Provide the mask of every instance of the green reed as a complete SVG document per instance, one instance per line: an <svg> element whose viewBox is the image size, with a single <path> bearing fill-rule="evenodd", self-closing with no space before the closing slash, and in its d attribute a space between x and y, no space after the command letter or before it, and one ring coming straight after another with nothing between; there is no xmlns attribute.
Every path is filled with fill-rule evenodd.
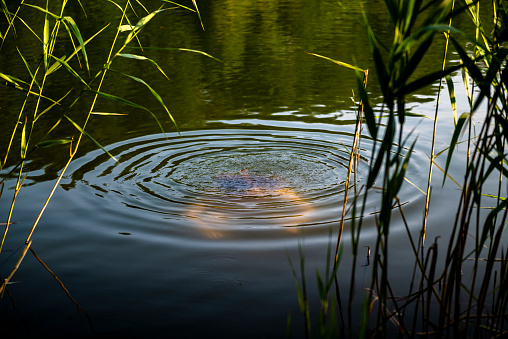
<svg viewBox="0 0 508 339"><path fill-rule="evenodd" d="M342 306L338 282L336 290L339 313L333 326L340 326L340 337L394 336L394 332L401 337L502 337L508 335L508 256L502 242L508 216L507 201L502 195L505 191L504 178L508 172L508 159L505 148L508 136L506 101L508 97L507 43L508 5L504 0L493 0L493 31L487 30L480 18L480 1L454 1L384 0L394 29L392 46L385 45L370 26L365 14L362 21L367 31L374 67L383 96L382 107L371 107L363 77L358 73L358 89L363 115L357 117L366 125L373 142L370 170L361 201L355 194L349 207L352 211L351 228L353 263L347 306ZM437 239L429 246L425 241L431 195L431 186L435 159L447 150L435 153L435 137L440 109L441 83L437 95L423 220L417 240L413 238L398 197L399 190L404 181L414 144L407 144L412 133L405 130L407 95L442 79L446 80L456 127L451 139L443 172L445 181L454 156L454 150L461 142L461 136L466 134L467 152L467 166L461 187L461 198L457 205L455 223L450 230L448 247L440 252ZM371 284L361 301L360 324L353 324L355 300L359 296L355 288L359 241L364 220L367 197L374 189L383 195L375 218L377 233L371 264ZM390 226L396 208L407 231L415 262L413 273L408 273L411 281L409 292L405 297L391 287L389 270ZM435 46L434 38L437 34L445 36L442 69L428 70L425 76L415 79L413 74L430 48ZM450 75L461 70L471 110L456 118L455 90ZM470 16L475 36L470 36L453 27L453 20L457 15ZM461 58L460 64L453 66L445 65L450 44ZM484 109L485 113L478 136L474 134L473 118L478 111ZM484 192L485 185L493 180L499 183L496 192ZM463 264L472 259L473 269L464 276ZM342 222L338 232L337 249L340 245L343 227ZM474 45L472 54L465 49L466 42ZM348 67L345 63L326 58L340 65ZM343 320L344 315L348 317L347 326ZM382 183L380 187L374 187L375 182ZM317 327L330 325L316 323ZM438 262L446 263L442 269Z"/></svg>
<svg viewBox="0 0 508 339"><path fill-rule="evenodd" d="M3 190L5 178L15 174L17 178L0 246L0 255L12 221L14 206L19 193L27 176L25 165L38 150L50 147L69 155L26 237L24 247L9 276L1 281L0 288L1 296L30 248L34 232L69 165L77 153L84 136L115 159L86 129L92 119L99 119L104 116L115 116L120 114L109 112L95 112L98 100L108 100L149 113L164 134L163 121L150 109L131 100L105 91L103 84L110 71L120 75L127 81L133 81L148 90L165 115L165 119L179 129L161 95L154 90L146 80L115 69L118 60L137 62L150 62L164 78L168 77L156 61L143 55L142 31L155 16L168 15L170 10L183 9L198 13L197 3L193 1L194 8L186 7L170 1L159 1L156 8L151 10L140 1L105 1L103 5L115 7L120 15L119 22L98 27L95 34L90 37L83 36L74 18L68 15L68 0L56 2L47 0L44 5L36 5L23 0L14 8L4 0L0 0L0 8L6 24L5 31L0 31L1 49L17 50L20 62L25 66L26 74L12 74L0 69L0 84L24 93L24 100L20 102L18 117L13 125L8 144L0 146L3 155L0 161L0 172L3 176L0 186ZM24 41L18 38L17 29L28 30L39 43L40 55L35 63L24 57ZM104 42L100 39L109 33L111 37L109 51L105 60L92 64L87 52L88 47ZM59 88L60 97L54 98L48 95L50 78L61 76L63 71L69 74L76 80L66 88ZM48 116L55 111L52 126L49 130L41 130L40 121ZM39 13L28 21L23 15L29 11ZM54 139L50 136L56 133L69 135L65 138ZM83 106L88 107L86 115L82 117ZM129 52L137 47L141 50L136 54ZM3 192L0 188L0 198L8 199ZM78 1L85 17L85 7ZM178 49L164 46L157 46L162 49ZM15 148L19 148L20 154L12 153ZM186 50L206 54L198 51Z"/></svg>

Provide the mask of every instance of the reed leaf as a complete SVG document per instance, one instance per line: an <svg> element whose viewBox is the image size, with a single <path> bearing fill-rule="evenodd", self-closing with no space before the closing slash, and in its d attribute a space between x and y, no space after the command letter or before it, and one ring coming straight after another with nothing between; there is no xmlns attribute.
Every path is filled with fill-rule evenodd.
<svg viewBox="0 0 508 339"><path fill-rule="evenodd" d="M195 0L192 0L192 2L196 10L196 12L198 16L199 20L201 24L202 29L205 30L201 17L197 4Z"/></svg>
<svg viewBox="0 0 508 339"><path fill-rule="evenodd" d="M91 112L90 114L96 115L111 116L124 116L129 114L122 113L118 113L102 112Z"/></svg>
<svg viewBox="0 0 508 339"><path fill-rule="evenodd" d="M131 79L140 83L147 87L148 89L165 110L168 116L173 123L177 130L178 132L179 130L177 125L172 115L159 94L147 83L142 79L128 74L111 70L112 71L120 74Z"/></svg>
<svg viewBox="0 0 508 339"><path fill-rule="evenodd" d="M116 162L119 163L119 161L108 151L94 138L87 132L82 128L68 116L66 115L63 116L78 130L78 131L86 136L93 142L102 150L108 155Z"/></svg>
<svg viewBox="0 0 508 339"><path fill-rule="evenodd" d="M1 0L0 3L0 8L4 14L6 18L9 23L11 22L11 16L9 11L5 2L5 0ZM0 32L0 39L4 40L4 35L3 37L1 30Z"/></svg>
<svg viewBox="0 0 508 339"><path fill-rule="evenodd" d="M127 37L124 43L124 45L128 45L137 35L142 28L156 15L159 13L166 11L168 9L161 9L153 12L142 18L137 22L135 26L127 25L121 26L121 28L119 29L129 30L131 31Z"/></svg>
<svg viewBox="0 0 508 339"><path fill-rule="evenodd" d="M384 98L385 101L390 109L390 111L393 106L391 93L389 90L390 86L388 74L383 58L379 49L376 42L377 39L370 26L366 21L367 32L369 44L374 62L376 71Z"/></svg>
<svg viewBox="0 0 508 339"><path fill-rule="evenodd" d="M20 21L37 39L42 43L43 41L39 36L31 27L31 26L26 23L21 17L17 16L16 15L16 19Z"/></svg>
<svg viewBox="0 0 508 339"><path fill-rule="evenodd" d="M457 114L456 99L453 81L450 75L446 75L445 78L447 85L450 101L451 106L453 114L454 122L455 126L457 123Z"/></svg>
<svg viewBox="0 0 508 339"><path fill-rule="evenodd" d="M25 124L24 122L22 131L21 140L21 146L20 151L21 155L21 159L25 159L28 142L27 143L26 133L26 129L27 121L25 118Z"/></svg>
<svg viewBox="0 0 508 339"><path fill-rule="evenodd" d="M410 158L417 140L415 140L412 144L404 159L400 168L395 174L396 175L395 179L394 192L398 192L404 181L406 172L409 164Z"/></svg>
<svg viewBox="0 0 508 339"><path fill-rule="evenodd" d="M122 12L125 10L119 5L115 2L111 0L105 0L113 4L114 5Z"/></svg>
<svg viewBox="0 0 508 339"><path fill-rule="evenodd" d="M45 109L39 113L37 115L34 119L34 123L42 116L49 111L55 106L60 104L60 102L72 92L72 89L70 89L66 94L62 96L59 100L55 101L49 106Z"/></svg>
<svg viewBox="0 0 508 339"><path fill-rule="evenodd" d="M85 43L78 27L75 22L73 18L69 16L62 17L62 21L67 29L72 40L72 38L71 31L77 39L79 43L79 47L82 53L83 57L84 58L87 71L89 71L90 68L88 59L85 47ZM74 52L76 53L78 52L77 48L74 48Z"/></svg>
<svg viewBox="0 0 508 339"><path fill-rule="evenodd" d="M16 48L26 68L30 75L30 77L37 86L39 89L40 87L40 85L39 85L35 76L27 62L23 56L21 52L17 46L16 47Z"/></svg>
<svg viewBox="0 0 508 339"><path fill-rule="evenodd" d="M7 81L3 83L3 84L7 86L24 92L44 99L50 101L54 103L56 103L56 101L48 97L27 89L23 88L19 83L23 84L29 87L29 84L22 80L10 75L2 73L0 73L0 78L1 78Z"/></svg>
<svg viewBox="0 0 508 339"><path fill-rule="evenodd" d="M126 99L113 95L103 92L89 89L89 91L107 99L115 101L120 102L129 106L144 110L145 111L149 113L155 120L157 124L163 133L164 134L166 133L165 132L160 122L153 112L151 111L147 108L141 105L135 103Z"/></svg>
<svg viewBox="0 0 508 339"><path fill-rule="evenodd" d="M344 62L332 59L328 57L313 53L306 52L307 54L315 56L332 62L341 66L362 72L366 71L360 68Z"/></svg>
<svg viewBox="0 0 508 339"><path fill-rule="evenodd" d="M62 60L63 60L68 63L81 49L81 45L71 51L60 58ZM63 65L59 62L55 62L49 68L46 72L46 76L51 74L60 68ZM85 46L92 40L107 28L110 24L108 23L90 38L83 42Z"/></svg>
<svg viewBox="0 0 508 339"><path fill-rule="evenodd" d="M189 10L193 12L197 12L195 10L191 8L175 2L167 0L162 0L162 1L173 4L173 5Z"/></svg>
<svg viewBox="0 0 508 339"><path fill-rule="evenodd" d="M31 7L36 9L46 14L48 14L56 20L58 20L57 21L61 19L60 16L57 15L51 12L47 9L45 9L39 6L25 3L23 3L24 6ZM45 20L46 22L46 19Z"/></svg>
<svg viewBox="0 0 508 339"><path fill-rule="evenodd" d="M44 65L46 70L47 70L49 65L48 64L49 44L50 33L49 32L50 26L48 18L48 14L45 15L45 16L43 32L43 51ZM36 8L39 6L35 6Z"/></svg>
<svg viewBox="0 0 508 339"><path fill-rule="evenodd" d="M456 71L457 71L463 67L462 63L461 65L456 65L444 70L438 71L428 74L401 87L395 92L394 96L404 96L412 93L428 86L439 80Z"/></svg>
<svg viewBox="0 0 508 339"><path fill-rule="evenodd" d="M149 58L143 56L125 53L120 53L116 55L124 58L128 58L143 61L147 61L151 63L163 74L166 79L170 80L169 78L158 64L153 60Z"/></svg>
<svg viewBox="0 0 508 339"><path fill-rule="evenodd" d="M90 88L88 83L69 65L66 61L57 57L53 55L49 55L67 69L67 71L82 83L83 83L86 88Z"/></svg>
<svg viewBox="0 0 508 339"><path fill-rule="evenodd" d="M451 139L448 153L444 170L443 182L442 184L444 185L447 175L453 154L456 145L459 137L462 132L462 129L466 122L470 117L471 115L468 113L462 113L457 122Z"/></svg>
<svg viewBox="0 0 508 339"><path fill-rule="evenodd" d="M170 48L150 47L145 47L141 48L141 47L128 46L127 48L132 49L152 50L170 50L183 51L195 53L200 54L213 59L217 61L222 63L222 61L207 53L202 51L184 48Z"/></svg>
<svg viewBox="0 0 508 339"><path fill-rule="evenodd" d="M487 82L478 66L476 65L475 61L470 58L460 44L453 37L449 37L451 41L459 55L462 60L464 67L466 67L470 75L473 79L480 89L480 94L477 98L473 110L474 110L478 107L485 96L490 96L490 83Z"/></svg>
<svg viewBox="0 0 508 339"><path fill-rule="evenodd" d="M67 144L72 142L72 140L62 139L57 139L53 140L49 140L40 142L36 144L36 147L39 148L46 148L64 144Z"/></svg>
<svg viewBox="0 0 508 339"><path fill-rule="evenodd" d="M377 139L378 129L378 125L376 121L376 117L374 112L369 102L368 94L364 85L364 72L363 74L356 70L356 74L357 86L363 107L364 117L371 137L375 140Z"/></svg>

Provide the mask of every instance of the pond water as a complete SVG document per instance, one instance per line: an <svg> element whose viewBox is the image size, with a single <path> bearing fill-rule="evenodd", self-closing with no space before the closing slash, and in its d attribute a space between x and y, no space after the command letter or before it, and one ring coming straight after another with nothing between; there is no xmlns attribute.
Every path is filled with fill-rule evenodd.
<svg viewBox="0 0 508 339"><path fill-rule="evenodd" d="M130 116L93 116L88 131L118 160L119 164L87 140L68 169L35 231L32 248L59 278L85 313L81 312L49 272L29 252L8 288L12 298L1 299L1 330L22 337L26 335L61 337L166 337L279 338L285 335L288 313L292 317L291 337L305 336L289 259L298 263L298 244L304 243L311 309L317 310L319 300L314 270L325 270L327 245L334 243L344 197L344 183L354 131L355 107L350 98L356 87L354 72L305 53L317 53L367 68L373 66L363 28L332 0L300 1L199 1L205 32L194 14L180 9L156 16L140 37L144 46L189 48L204 51L221 60L217 61L199 54L181 51L149 50L145 52L167 72L169 82L151 65L121 61L117 68L145 79L163 96L182 133L178 133L145 89L114 74L105 83L105 91L150 107L164 123L165 135L149 115L116 102L100 101L95 111L125 113ZM69 153L65 147L39 150L27 166L28 176L19 194L0 263L0 276L7 276L18 258L23 243ZM404 185L400 195L412 234L419 234L425 198L415 186L425 190L433 120L425 118L410 118L408 130L415 126L418 139L407 178L412 184ZM450 180L441 188L442 174L436 169L427 238L447 237L460 192ZM396 215L392 225L391 272L394 288L406 294L410 277L399 272L410 272L414 264L405 228ZM88 37L110 19L115 26L120 13L112 5L85 4L89 18L77 22ZM1 86L1 125L10 128L17 117L21 96ZM437 85L409 97L410 112L433 117ZM454 120L445 94L438 132L437 151L447 148ZM367 5L369 19L381 37L390 40L386 9L377 2ZM355 185L360 188L367 178L372 143L365 132ZM24 73L15 51L4 46L0 60L0 71L14 75ZM351 251L347 224L339 276L347 289L351 268ZM8 178L0 202L0 216L6 218L16 178ZM376 235L374 216L369 215L362 233L361 246L372 246ZM440 68L441 49L425 59L419 74ZM109 48L107 42L89 46L91 62L103 60ZM468 110L460 78L455 77L459 112ZM371 194L367 202L367 213L375 212L380 204L380 195ZM373 104L380 99L374 73L368 80ZM70 80L63 75L52 80L50 91L56 92ZM369 266L359 270L359 290L368 285ZM20 29L18 35L27 39L27 52L35 60L40 52L30 49L29 33ZM453 162L451 173L459 181L465 163ZM355 1L344 2L353 13L361 13ZM40 123L51 127L58 112ZM73 113L85 115L88 106ZM9 133L0 137L3 146ZM436 161L442 166L444 155ZM59 136L68 136L70 128Z"/></svg>

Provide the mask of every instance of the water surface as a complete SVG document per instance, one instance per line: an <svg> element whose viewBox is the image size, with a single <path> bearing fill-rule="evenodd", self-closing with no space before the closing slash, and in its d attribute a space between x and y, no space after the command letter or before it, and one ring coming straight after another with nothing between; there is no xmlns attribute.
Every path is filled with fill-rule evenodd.
<svg viewBox="0 0 508 339"><path fill-rule="evenodd" d="M119 63L116 68L147 79L163 97L179 125L179 134L156 102L138 85L113 74L106 83L104 91L130 98L156 111L167 133L162 133L149 115L116 102L100 101L96 111L129 113L129 117L93 117L88 130L117 159L118 163L87 140L62 180L34 235L33 247L86 313L80 311L46 269L29 252L9 287L12 299L3 298L1 324L7 333L21 335L133 337L150 336L193 337L275 337L285 336L288 313L292 315L292 337L303 337L303 326L298 309L296 291L288 259L298 263L298 243L304 244L308 272L324 270L327 246L335 240L345 194L345 180L354 131L355 105L350 98L356 86L354 72L304 53L314 52L365 67L372 67L365 35L360 25L333 1L218 1L199 3L206 31L191 12L177 10L156 17L141 37L146 46L191 48L212 54L222 62L197 54L179 51L146 50L172 78L169 82L147 63ZM397 217L391 226L393 287L405 292L410 278L397 273L413 269L407 233L418 234L423 212L425 186L430 148L432 119L414 117L407 123L418 128L413 136L418 138L408 177L400 195L409 229ZM0 268L0 276L6 276L16 261L25 238L68 156L67 150L45 149L36 152L27 167L28 177L17 201ZM428 237L447 236L445 230L454 223L449 204L458 200L458 189L449 181L445 187L434 187ZM89 36L101 25L120 18L114 6L86 4L89 19L78 20ZM413 113L433 117L437 85L411 96L408 105ZM375 240L374 214L380 204L380 194L373 193L368 197L361 246L372 246ZM371 157L372 141L364 130L361 159L353 182L361 198ZM17 115L21 96L2 87L1 126L10 126ZM381 5L374 1L366 7L369 19L381 37L389 40L387 13ZM454 122L446 106L439 124L437 149L445 149ZM8 69L12 74L24 72L12 49L4 47L0 62L1 71ZM343 259L339 275L347 285L351 268L348 226L346 222ZM6 216L15 180L8 178L0 204L0 215ZM108 47L107 40L90 46L91 60L103 59ZM439 68L441 53L438 49L416 74ZM312 309L317 310L317 289L312 273L307 280ZM54 78L50 90L58 94L58 88L74 79L63 76ZM369 267L360 267L359 290L368 285ZM368 81L374 106L379 99L374 73ZM452 175L460 177L464 165L459 162L452 165ZM40 123L50 127L58 115L58 110ZM358 13L357 3L346 2L346 6ZM28 39L29 33L20 29L19 37ZM38 58L39 50L32 50L32 62ZM87 105L73 114L87 114ZM459 78L455 78L457 93L461 94ZM440 171L436 171L435 183L442 180ZM58 132L69 138L69 130ZM459 110L468 110L460 102Z"/></svg>

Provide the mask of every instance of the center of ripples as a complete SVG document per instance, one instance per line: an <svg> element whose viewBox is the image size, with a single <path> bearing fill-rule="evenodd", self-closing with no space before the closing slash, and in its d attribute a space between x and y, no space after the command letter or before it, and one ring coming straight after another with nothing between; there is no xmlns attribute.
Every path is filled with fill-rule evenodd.
<svg viewBox="0 0 508 339"><path fill-rule="evenodd" d="M279 130L228 130L185 131L181 136L171 134L167 139L160 135L137 138L112 145L107 149L120 160L120 166L98 151L75 162L74 166L80 166L68 187L76 186L79 181L95 190L95 195L105 198L114 196L125 206L150 213L159 214L177 224L183 224L206 231L212 237L221 237L224 230L261 229L331 224L337 221L339 207L342 199L349 158L348 150L350 146L338 141L351 137L338 132ZM367 174L367 163L361 160L357 176L359 180Z"/></svg>

